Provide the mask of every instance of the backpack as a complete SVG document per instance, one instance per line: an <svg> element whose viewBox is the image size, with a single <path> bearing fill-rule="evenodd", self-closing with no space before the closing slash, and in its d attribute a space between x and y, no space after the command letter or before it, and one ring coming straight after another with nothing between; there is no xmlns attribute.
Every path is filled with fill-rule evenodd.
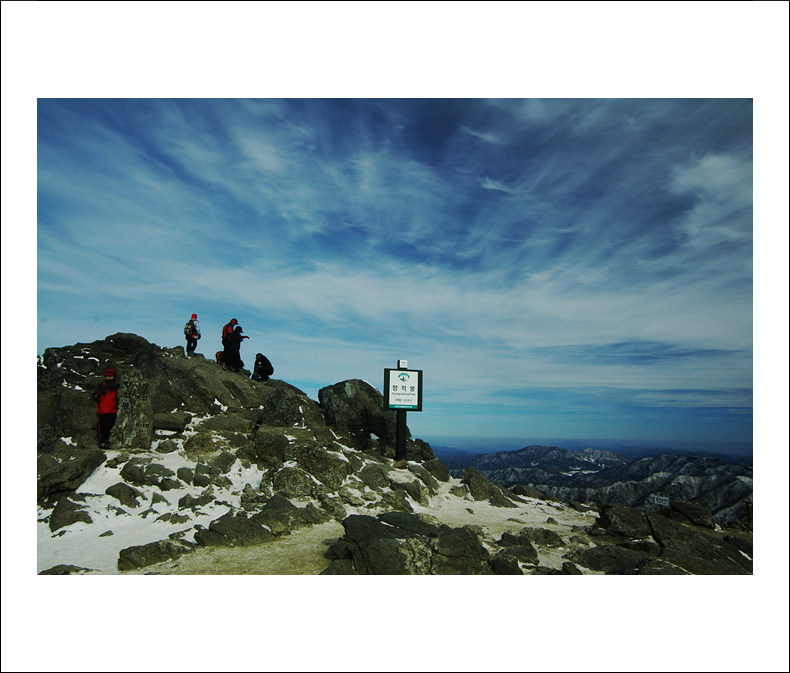
<svg viewBox="0 0 790 673"><path fill-rule="evenodd" d="M234 326L230 323L229 323L224 326L223 327L221 341L223 346L227 346L227 340L230 335L233 334L233 330Z"/></svg>
<svg viewBox="0 0 790 673"><path fill-rule="evenodd" d="M215 355L216 362L221 363L223 358L223 352L221 351L217 351L217 352Z"/></svg>
<svg viewBox="0 0 790 673"><path fill-rule="evenodd" d="M186 337L191 337L195 334L193 321L190 319L185 325L184 329L184 333Z"/></svg>

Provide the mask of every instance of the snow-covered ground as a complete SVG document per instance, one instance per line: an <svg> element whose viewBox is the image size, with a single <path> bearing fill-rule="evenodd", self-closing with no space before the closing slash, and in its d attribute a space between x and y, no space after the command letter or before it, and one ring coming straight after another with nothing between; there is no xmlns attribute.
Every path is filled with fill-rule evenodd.
<svg viewBox="0 0 790 673"><path fill-rule="evenodd" d="M211 521L241 506L241 491L248 485L257 490L261 482L262 471L255 466L245 467L236 459L226 476L232 484L226 488L213 487L214 500L193 512L189 509L190 520L178 523L160 519L165 514L178 515L178 500L186 495L196 498L204 492L204 487L185 485L181 488L164 491L151 487L134 487L143 493L138 508L123 507L116 498L104 493L107 488L123 480L120 474L121 466L111 467L118 452L108 451L108 461L97 469L76 491L86 497L86 511L94 523L75 522L52 533L44 520L53 510L39 508L38 535L38 573L59 564L72 565L91 569L103 574L118 574L117 564L119 552L124 548L165 539L171 534L186 531L185 540L193 541L194 528L198 523L207 528ZM561 534L570 532L572 527L592 525L595 513L582 513L547 502L526 498L514 508L495 507L486 501L477 501L452 495L450 489L461 484L459 479L440 483L440 489L427 506L409 500L415 512L428 514L453 527L465 525L480 526L487 540L497 540L505 531L514 532L526 526L547 527ZM251 572L265 572L265 556L278 557L278 546L288 546L292 553L310 554L308 547L324 542L329 534L337 538L344 533L339 524L327 524L314 532L296 531L293 537L264 543ZM194 468L196 464L179 452L156 455L156 462L175 472L181 467ZM349 477L345 486L357 492L366 505L380 496ZM561 567L561 550L539 550L541 564L551 567ZM195 556L195 561L186 559L168 564L169 568L156 568L160 572L178 572L177 568L191 566L193 572L203 549L186 556ZM346 513L375 515L380 509L346 505ZM415 475L404 468L391 473L395 481L413 481ZM244 554L240 549L223 551L211 550L210 555L216 556ZM305 498L293 501L300 507L312 500ZM281 573L288 567L279 564L271 571ZM303 540L301 549L294 540ZM217 567L213 560L206 568Z"/></svg>

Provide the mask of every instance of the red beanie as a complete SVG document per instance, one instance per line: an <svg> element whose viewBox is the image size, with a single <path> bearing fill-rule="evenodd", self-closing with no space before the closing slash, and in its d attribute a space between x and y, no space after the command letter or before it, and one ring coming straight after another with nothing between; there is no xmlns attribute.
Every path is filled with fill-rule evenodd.
<svg viewBox="0 0 790 673"><path fill-rule="evenodd" d="M192 320L197 319L197 316L194 312L191 317Z"/></svg>
<svg viewBox="0 0 790 673"><path fill-rule="evenodd" d="M116 372L115 369L111 368L107 368L105 372L105 376L111 376L109 375L115 376Z"/></svg>

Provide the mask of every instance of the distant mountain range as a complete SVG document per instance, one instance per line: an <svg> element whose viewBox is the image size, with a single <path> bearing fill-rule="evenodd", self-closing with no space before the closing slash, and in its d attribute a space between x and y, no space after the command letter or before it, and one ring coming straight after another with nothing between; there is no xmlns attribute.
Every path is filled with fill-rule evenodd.
<svg viewBox="0 0 790 673"><path fill-rule="evenodd" d="M519 485L530 486L547 495L566 501L621 504L651 509L666 499L694 501L710 509L717 521L727 523L736 519L747 520L751 517L752 487L752 468L748 465L724 461L718 457L689 455L683 451L644 456L634 459L617 452L588 448L579 451L549 446L529 446L518 450L485 454L444 453L441 447L434 447L434 451L445 463L453 476L460 476L468 466L474 467L494 483L510 488Z"/></svg>

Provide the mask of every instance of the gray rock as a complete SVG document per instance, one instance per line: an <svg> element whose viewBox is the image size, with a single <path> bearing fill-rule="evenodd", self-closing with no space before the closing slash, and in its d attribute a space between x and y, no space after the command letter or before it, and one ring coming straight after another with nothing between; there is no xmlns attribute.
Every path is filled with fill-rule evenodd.
<svg viewBox="0 0 790 673"><path fill-rule="evenodd" d="M321 410L327 424L335 429L340 433L349 437L354 447L362 451L373 451L385 456L387 448L394 455L396 435L396 413L392 411L385 411L383 407L383 397L376 388L363 381L356 379L342 382L321 389L318 394Z"/></svg>
<svg viewBox="0 0 790 673"><path fill-rule="evenodd" d="M229 451L223 451L217 455L211 456L206 459L206 462L209 467L214 469L221 473L226 474L230 471L230 469L236 460L236 455Z"/></svg>
<svg viewBox="0 0 790 673"><path fill-rule="evenodd" d="M316 487L318 486L311 476L299 467L285 466L276 472L272 478L272 488L286 498L308 497L321 494L321 491Z"/></svg>
<svg viewBox="0 0 790 673"><path fill-rule="evenodd" d="M105 489L105 493L114 497L121 502L125 506L134 508L139 506L137 498L142 496L141 492L122 482L119 482Z"/></svg>
<svg viewBox="0 0 790 673"><path fill-rule="evenodd" d="M709 509L697 503L693 502L673 500L671 502L669 511L666 515L675 520L713 529L715 525L712 514Z"/></svg>
<svg viewBox="0 0 790 673"><path fill-rule="evenodd" d="M268 393L261 412L261 420L265 425L279 427L291 427L295 426L315 428L325 425L324 417L317 403L307 397L304 392L284 382L271 380L264 389Z"/></svg>
<svg viewBox="0 0 790 673"><path fill-rule="evenodd" d="M420 465L412 463L408 463L407 469L418 477L423 483L431 495L435 495L437 493L439 486L438 480L424 467Z"/></svg>
<svg viewBox="0 0 790 673"><path fill-rule="evenodd" d="M349 439L350 444L358 450L391 458L395 458L396 430L396 412L384 409L383 397L379 391L367 382L353 378L318 390L320 407L327 424ZM407 428L406 449L406 459L423 462L435 458L429 446L420 440L413 440Z"/></svg>
<svg viewBox="0 0 790 673"><path fill-rule="evenodd" d="M583 574L575 564L569 561L562 562L562 570L563 574L570 575L581 575Z"/></svg>
<svg viewBox="0 0 790 673"><path fill-rule="evenodd" d="M680 567L693 574L752 574L752 561L743 556L739 550L725 539L701 527L694 527L657 514L648 514L647 518L651 526L655 540L662 546L659 558Z"/></svg>
<svg viewBox="0 0 790 673"><path fill-rule="evenodd" d="M503 550L494 555L488 562L494 574L499 575L523 575L518 559L509 554L507 550Z"/></svg>
<svg viewBox="0 0 790 673"><path fill-rule="evenodd" d="M651 555L656 556L661 552L661 547L658 543L652 540L635 540L631 541L618 542L617 544L622 547L633 550L647 553Z"/></svg>
<svg viewBox="0 0 790 673"><path fill-rule="evenodd" d="M408 534L420 535L429 538L438 537L442 524L432 516L423 514L412 514L396 511L391 511L378 514L378 520L383 523L394 527L403 531Z"/></svg>
<svg viewBox="0 0 790 673"><path fill-rule="evenodd" d="M652 566L656 560L654 555L643 552L628 549L615 545L602 545L587 549L575 550L566 555L566 559L576 564L594 571L603 572L607 574L630 574L635 570L648 566Z"/></svg>
<svg viewBox="0 0 790 673"><path fill-rule="evenodd" d="M276 465L281 466L285 461L285 450L288 446L289 442L285 435L284 429L271 428L267 426L262 426L255 432L253 442L256 459L263 465Z"/></svg>
<svg viewBox="0 0 790 673"><path fill-rule="evenodd" d="M307 526L323 523L330 520L331 516L326 512L320 510L311 504L304 508L299 508L282 496L275 494L265 502L259 511L250 518L260 524L269 528L273 534L278 535Z"/></svg>
<svg viewBox="0 0 790 673"><path fill-rule="evenodd" d="M481 543L476 533L467 527L453 528L443 526L436 541L433 545L433 554L431 560L431 573L444 575L471 574L492 574L487 562L490 556Z"/></svg>
<svg viewBox="0 0 790 673"><path fill-rule="evenodd" d="M286 461L295 461L303 470L317 479L332 491L336 491L342 484L351 471L351 465L339 454L313 444L293 443L285 447L284 456Z"/></svg>
<svg viewBox="0 0 790 673"><path fill-rule="evenodd" d="M354 575L359 574L354 570L353 561L350 559L336 559L331 561L328 567L319 574L324 575Z"/></svg>
<svg viewBox="0 0 790 673"><path fill-rule="evenodd" d="M140 449L146 450L150 449L154 434L153 425L153 410L149 383L144 378L141 372L136 369L129 368L123 375L118 376L120 387L117 419L110 436L110 447L115 448Z"/></svg>
<svg viewBox="0 0 790 673"><path fill-rule="evenodd" d="M524 563L534 564L538 563L538 554L533 545L526 541L523 541L517 544L508 544L504 550L510 555L516 558L520 561Z"/></svg>
<svg viewBox="0 0 790 673"><path fill-rule="evenodd" d="M650 528L642 513L635 509L623 505L613 504L604 504L599 507L599 518L597 523L610 535L632 538L646 538L650 536L651 532Z"/></svg>
<svg viewBox="0 0 790 673"><path fill-rule="evenodd" d="M106 460L106 454L98 449L81 450L74 458L65 461L48 471L39 478L37 486L37 496L40 503L58 498L60 496L76 490L90 475L100 465Z"/></svg>
<svg viewBox="0 0 790 673"><path fill-rule="evenodd" d="M216 482L217 478L221 475L221 471L217 468L204 463L196 463L194 470L194 474L192 480L193 485L200 487L206 487Z"/></svg>
<svg viewBox="0 0 790 673"><path fill-rule="evenodd" d="M429 491L422 483L416 480L405 482L392 482L393 488L396 493L399 490L405 491L412 500L420 504L425 505L429 505Z"/></svg>
<svg viewBox="0 0 790 673"><path fill-rule="evenodd" d="M178 509L188 509L195 510L200 507L212 503L214 500L214 494L211 492L204 492L199 496L195 497L188 494L181 497L178 502Z"/></svg>
<svg viewBox="0 0 790 673"><path fill-rule="evenodd" d="M493 506L508 507L516 507L516 506L503 488L491 482L476 469L471 466L465 469L461 482L467 486L472 497L476 500L488 500Z"/></svg>
<svg viewBox="0 0 790 673"><path fill-rule="evenodd" d="M256 419L248 413L226 413L217 415L200 422L200 424L194 429L198 431L222 431L242 433L250 433L255 429L256 423Z"/></svg>
<svg viewBox="0 0 790 673"><path fill-rule="evenodd" d="M155 450L159 453L164 454L168 454L178 450L178 446L173 440L168 439L161 442L157 445Z"/></svg>
<svg viewBox="0 0 790 673"><path fill-rule="evenodd" d="M546 495L540 490L528 485L523 485L519 484L510 488L511 492L515 494L540 500L547 500Z"/></svg>
<svg viewBox="0 0 790 673"><path fill-rule="evenodd" d="M389 476L390 468L380 463L370 463L356 473L356 476L366 485L370 488L375 490L389 487L390 481Z"/></svg>
<svg viewBox="0 0 790 673"><path fill-rule="evenodd" d="M248 546L262 543L274 538L274 534L253 518L248 518L242 513L230 512L212 521L207 529L200 530L195 533L195 541L199 544L205 546L221 546L225 547Z"/></svg>
<svg viewBox="0 0 790 673"><path fill-rule="evenodd" d="M118 570L123 571L131 570L178 558L185 553L192 550L188 547L170 540L163 540L142 545L132 546L121 550L117 564Z"/></svg>
<svg viewBox="0 0 790 673"><path fill-rule="evenodd" d="M153 426L154 430L162 430L180 433L184 431L192 418L191 414L184 412L173 412L171 413L158 413L153 415Z"/></svg>
<svg viewBox="0 0 790 673"><path fill-rule="evenodd" d="M84 506L67 498L61 498L58 502L50 516L49 523L49 528L53 532L59 529L77 522L93 523L92 519L84 510Z"/></svg>
<svg viewBox="0 0 790 673"><path fill-rule="evenodd" d="M194 476L194 470L190 468L184 467L179 467L176 472L177 477L182 481L187 484L191 484L193 480Z"/></svg>
<svg viewBox="0 0 790 673"><path fill-rule="evenodd" d="M125 464L121 470L120 475L126 481L139 486L148 485L145 473L145 467L148 461L144 461L137 459L132 459Z"/></svg>
<svg viewBox="0 0 790 673"><path fill-rule="evenodd" d="M342 521L347 515L346 509L339 498L328 496L322 496L320 499L320 505L331 517L337 521Z"/></svg>
<svg viewBox="0 0 790 673"><path fill-rule="evenodd" d="M450 474L448 469L444 463L440 459L434 458L423 463L423 467L438 480L444 482L448 482L450 478Z"/></svg>
<svg viewBox="0 0 790 673"><path fill-rule="evenodd" d="M192 460L206 459L206 457L218 452L222 448L210 434L200 433L188 438L184 443L184 453Z"/></svg>
<svg viewBox="0 0 790 673"><path fill-rule="evenodd" d="M37 573L40 575L60 575L83 574L87 572L99 572L95 570L78 566L63 564L59 564L48 569Z"/></svg>

